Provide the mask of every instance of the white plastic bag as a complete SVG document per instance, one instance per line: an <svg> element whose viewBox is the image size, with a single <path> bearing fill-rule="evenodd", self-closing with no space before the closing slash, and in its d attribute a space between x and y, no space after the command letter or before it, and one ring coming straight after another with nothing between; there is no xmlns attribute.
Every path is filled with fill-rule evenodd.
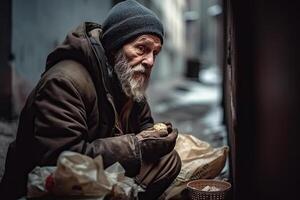
<svg viewBox="0 0 300 200"><path fill-rule="evenodd" d="M58 157L57 167L37 167L29 174L28 185L28 190L27 197L31 198L34 197L40 197L50 195L68 197L97 197L97 200L103 199L105 196L118 197L118 199L133 199L137 197L137 193L142 190L139 186L135 184L133 179L124 176L125 171L119 163L116 163L104 170L103 165L102 157L98 156L94 159L84 155L75 152L65 151Z"/></svg>

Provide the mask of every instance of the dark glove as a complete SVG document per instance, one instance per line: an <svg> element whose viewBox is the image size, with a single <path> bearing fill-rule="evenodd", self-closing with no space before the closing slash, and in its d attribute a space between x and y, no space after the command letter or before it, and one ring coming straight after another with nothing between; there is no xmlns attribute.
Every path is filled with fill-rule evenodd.
<svg viewBox="0 0 300 200"><path fill-rule="evenodd" d="M174 149L176 142L176 141L178 134L178 130L176 129L172 129L172 132L168 133L167 131L163 131L147 130L143 131L136 135L140 147L142 159L144 161L148 161L152 162L158 160L165 155L169 153Z"/></svg>
<svg viewBox="0 0 300 200"><path fill-rule="evenodd" d="M169 132L170 134L173 130L172 123L168 121L164 122L163 122L167 127L168 134Z"/></svg>

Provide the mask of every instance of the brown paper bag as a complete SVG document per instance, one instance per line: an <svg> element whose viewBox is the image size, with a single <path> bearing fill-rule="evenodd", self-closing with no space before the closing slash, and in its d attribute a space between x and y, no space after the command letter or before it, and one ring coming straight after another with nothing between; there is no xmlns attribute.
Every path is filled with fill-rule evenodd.
<svg viewBox="0 0 300 200"><path fill-rule="evenodd" d="M186 185L189 181L197 179L206 179L214 178L219 175L223 168L224 168L228 152L228 147L224 146L219 148L212 148L209 143L202 141L191 135L185 134L179 134L177 140L176 144L175 149L178 153L181 159L182 163L182 167L180 173L170 187L166 191L166 199L174 199L179 198L180 194L186 187Z"/></svg>

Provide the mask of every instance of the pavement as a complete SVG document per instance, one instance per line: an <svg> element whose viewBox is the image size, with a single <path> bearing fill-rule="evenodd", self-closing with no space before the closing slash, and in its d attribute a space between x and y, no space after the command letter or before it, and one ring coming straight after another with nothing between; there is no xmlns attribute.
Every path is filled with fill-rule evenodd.
<svg viewBox="0 0 300 200"><path fill-rule="evenodd" d="M169 121L178 129L180 133L191 134L202 140L206 141L216 148L227 144L226 137L226 130L223 124L223 110L221 106L221 84L207 84L197 81L193 81L185 79L178 79L173 82L154 82L150 86L147 94L149 103L152 110L152 114L156 122L163 121Z"/></svg>
<svg viewBox="0 0 300 200"><path fill-rule="evenodd" d="M0 181L2 178L4 170L5 162L6 155L9 143L14 140L17 130L17 120L9 122L4 120L0 120Z"/></svg>

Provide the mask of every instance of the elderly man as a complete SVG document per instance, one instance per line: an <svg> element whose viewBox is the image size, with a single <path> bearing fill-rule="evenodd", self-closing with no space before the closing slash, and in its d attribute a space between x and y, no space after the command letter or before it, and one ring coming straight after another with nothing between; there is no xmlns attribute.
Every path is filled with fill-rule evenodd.
<svg viewBox="0 0 300 200"><path fill-rule="evenodd" d="M31 93L20 116L17 138L9 147L6 163L6 169L1 185L1 198L8 199L15 199L26 194L27 175L35 166L47 166L56 165L57 159L61 152L68 150L78 152L93 157L102 154L105 168L117 161L125 168L127 176L134 177L135 181L144 188L145 192L139 194L140 199L155 199L162 198L162 194L179 173L181 166L179 155L173 150L176 142L177 132L170 123L166 124L169 129L160 131L152 128L154 123L151 114L150 109L145 97L145 92L156 57L162 48L164 32L162 24L158 18L153 12L134 1L129 0L117 4L112 8L102 26L94 23L85 23L81 25L74 31L68 34L63 44L57 47L47 58L46 69L37 85Z"/></svg>

